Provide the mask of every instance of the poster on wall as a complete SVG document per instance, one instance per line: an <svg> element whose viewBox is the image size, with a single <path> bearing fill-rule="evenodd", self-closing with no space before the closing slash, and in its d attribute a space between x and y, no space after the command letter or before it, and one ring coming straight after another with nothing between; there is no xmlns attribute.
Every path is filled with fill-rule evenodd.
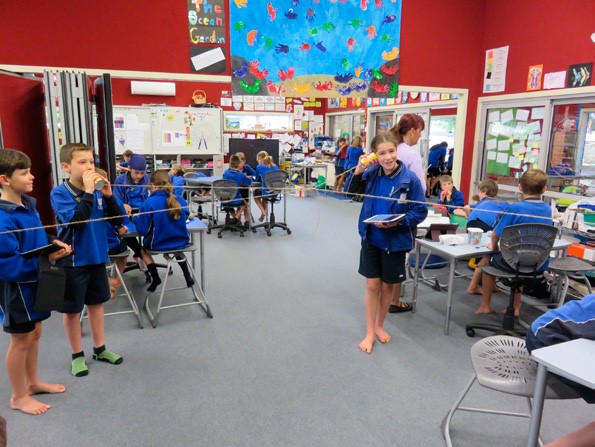
<svg viewBox="0 0 595 447"><path fill-rule="evenodd" d="M541 64L539 65L534 65L529 67L527 82L527 91L531 91L540 90L542 86L543 65Z"/></svg>
<svg viewBox="0 0 595 447"><path fill-rule="evenodd" d="M580 64L571 65L568 70L567 81L567 87L580 87L587 86L591 85L592 69L592 63L584 63Z"/></svg>
<svg viewBox="0 0 595 447"><path fill-rule="evenodd" d="M489 93L502 92L505 90L506 70L509 47L507 46L491 49L486 51L485 68L484 72L483 93Z"/></svg>
<svg viewBox="0 0 595 447"><path fill-rule="evenodd" d="M187 9L189 40L191 44L189 49L190 61L190 71L205 73L225 73L226 69L225 52L226 39L225 0L187 0Z"/></svg>
<svg viewBox="0 0 595 447"><path fill-rule="evenodd" d="M290 97L344 98L349 97L395 97L398 91L401 15L402 0L379 1L357 0L345 0L330 2L289 0L285 2L243 1L230 2L230 42L232 77L232 87L234 94L270 95Z"/></svg>

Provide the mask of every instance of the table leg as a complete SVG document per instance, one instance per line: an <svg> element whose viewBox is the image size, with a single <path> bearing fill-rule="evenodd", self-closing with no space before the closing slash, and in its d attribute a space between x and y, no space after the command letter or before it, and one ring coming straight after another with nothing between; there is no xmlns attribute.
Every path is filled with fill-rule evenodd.
<svg viewBox="0 0 595 447"><path fill-rule="evenodd" d="M420 269L419 266L421 244L416 242L415 247L415 270L414 281L412 301L412 313L415 313L416 309L417 293L418 292L419 274Z"/></svg>
<svg viewBox="0 0 595 447"><path fill-rule="evenodd" d="M456 259L451 257L449 268L449 273L448 288L446 308L445 321L445 325L444 334L447 335L449 334L449 328L452 300L454 280Z"/></svg>
<svg viewBox="0 0 595 447"><path fill-rule="evenodd" d="M253 188L249 187L248 188L249 194L247 208L248 206L249 221L249 225L248 227L251 231L253 226L252 222L251 205L253 198Z"/></svg>
<svg viewBox="0 0 595 447"><path fill-rule="evenodd" d="M205 266L204 243L204 233L202 230L199 235L200 251L200 273L201 287L204 295L206 287L205 280Z"/></svg>
<svg viewBox="0 0 595 447"><path fill-rule="evenodd" d="M527 443L527 447L536 447L538 439L540 428L546 388L548 371L544 365L539 364L537 372L534 399L531 414L529 434Z"/></svg>

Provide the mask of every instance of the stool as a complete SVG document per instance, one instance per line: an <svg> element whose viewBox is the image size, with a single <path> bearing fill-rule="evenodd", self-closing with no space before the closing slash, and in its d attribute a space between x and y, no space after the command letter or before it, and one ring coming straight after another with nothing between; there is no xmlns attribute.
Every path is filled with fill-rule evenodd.
<svg viewBox="0 0 595 447"><path fill-rule="evenodd" d="M523 339L505 335L498 335L485 338L475 343L471 349L471 358L473 366L475 372L463 392L442 421L443 435L448 447L452 447L450 432L450 423L455 411L463 411L531 418L529 413L523 413L509 412L483 408L462 407L461 404L476 380L482 387L509 394L525 397L531 410L531 399L534 395L537 371L537 364L531 357L527 350ZM552 375L548 377L545 399L575 399L580 397L578 393Z"/></svg>
<svg viewBox="0 0 595 447"><path fill-rule="evenodd" d="M523 296L523 303L536 308L540 308L545 311L559 307L564 304L568 291L571 280L582 282L586 285L587 290L589 294L593 293L590 282L584 273L595 270L595 266L581 259L572 256L568 256L563 258L552 258L549 263L547 271L551 276L551 290L549 299L537 299ZM531 325L519 318L519 324L524 327L529 329Z"/></svg>
<svg viewBox="0 0 595 447"><path fill-rule="evenodd" d="M144 304L144 308L153 327L156 328L161 310L166 309L191 305L199 305L210 319L213 316L201 286L198 285L198 281L191 263L187 262L186 252L191 252L193 257L196 250L195 246L192 245L181 249L175 250L159 251L147 250L147 253L153 255L163 255L166 261L166 274L159 293L159 298L155 314L153 314L149 306L149 300L151 292L147 293ZM164 306L162 304L164 295L166 291L171 291L180 290L188 288L187 286L181 287L167 288L168 279L173 270L173 264L178 264L186 261L190 273L195 283L190 288L194 297L194 301Z"/></svg>
<svg viewBox="0 0 595 447"><path fill-rule="evenodd" d="M144 328L142 318L138 307L131 291L128 289L121 273L118 269L116 263L118 259L124 258L128 258L130 251L127 251L117 254L109 256L109 263L106 268L108 275L112 276L116 275L120 282L124 292L116 296L126 296L131 307L131 310L110 312L104 314L104 316L117 315L132 313L134 313L137 319L140 328ZM87 312L87 306L85 305L81 314L80 320L82 324L83 319L88 317Z"/></svg>

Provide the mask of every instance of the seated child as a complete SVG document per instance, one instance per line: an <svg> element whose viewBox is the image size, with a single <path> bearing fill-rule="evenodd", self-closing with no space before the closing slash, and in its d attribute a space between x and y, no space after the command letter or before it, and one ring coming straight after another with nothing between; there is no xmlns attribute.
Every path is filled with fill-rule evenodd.
<svg viewBox="0 0 595 447"><path fill-rule="evenodd" d="M491 243L488 244L488 248L497 251L500 237L504 228L513 225L535 223L552 225L552 212L550 206L540 199L546 189L547 176L542 170L528 170L521 177L518 187L523 194L523 200L510 205L497 222L492 233ZM475 313L479 315L493 313L490 304L495 285L495 277L484 272L482 273L480 269L476 269L469 289L474 290L481 279L483 285L482 290L482 303ZM490 265L504 271L515 272L515 269L507 264L499 252L492 255L484 257L477 266ZM516 294L514 301L515 316L518 317L521 304L521 292ZM548 261L538 271L547 269Z"/></svg>
<svg viewBox="0 0 595 447"><path fill-rule="evenodd" d="M268 172L280 169L274 164L272 157L265 151L260 151L257 155L258 166L256 167L257 177L257 181L261 182L262 188L259 190L255 191L255 195L254 199L261 212L261 215L258 221L263 222L267 214L267 201L263 198L271 193L266 189L265 176L267 172Z"/></svg>
<svg viewBox="0 0 595 447"><path fill-rule="evenodd" d="M506 202L499 201L495 199L498 193L498 186L496 182L490 179L481 181L478 187L478 202L470 205L466 205L462 208L458 208L454 210L454 214L467 217L467 228L477 228L482 229L485 233L492 230L501 212L506 210L510 205Z"/></svg>
<svg viewBox="0 0 595 447"><path fill-rule="evenodd" d="M256 171L250 166L251 165L246 164L246 160L245 156L243 152L238 152L234 155L237 155L239 157L241 162L239 170L247 176L251 178L252 179L256 179L257 175Z"/></svg>
<svg viewBox="0 0 595 447"><path fill-rule="evenodd" d="M438 203L444 205L448 205L448 212L453 213L456 207L462 207L464 204L464 197L462 193L454 187L452 177L448 175L443 175L440 179L441 192L438 199Z"/></svg>
<svg viewBox="0 0 595 447"><path fill-rule="evenodd" d="M123 161L120 161L117 167L118 170L125 172L130 172L130 166L129 168L130 159L133 154L133 150L127 149L123 154Z"/></svg>
<svg viewBox="0 0 595 447"><path fill-rule="evenodd" d="M168 175L172 184L174 188L173 192L175 195L184 196L186 181L184 177L185 172L183 168L179 165L174 165Z"/></svg>
<svg viewBox="0 0 595 447"><path fill-rule="evenodd" d="M248 187L253 181L245 174L241 170L242 161L239 155L235 154L230 157L230 167L223 173L223 179L233 180L237 184L238 188L236 195L233 201L227 205L237 207L235 218L240 223L242 214L244 214L245 220L244 224L247 229L250 222L250 216L248 211L247 202L249 194Z"/></svg>
<svg viewBox="0 0 595 447"><path fill-rule="evenodd" d="M143 247L142 256L153 281L146 290L153 293L161 282L153 259L145 250L161 251L182 249L190 245L190 236L186 227L186 221L189 216L188 204L182 197L173 194L173 188L166 171L155 171L150 178L151 196L141 204L139 214L135 216L133 221L139 234L143 236ZM178 263L182 269L188 288L194 284L194 280L188 268L187 262Z"/></svg>

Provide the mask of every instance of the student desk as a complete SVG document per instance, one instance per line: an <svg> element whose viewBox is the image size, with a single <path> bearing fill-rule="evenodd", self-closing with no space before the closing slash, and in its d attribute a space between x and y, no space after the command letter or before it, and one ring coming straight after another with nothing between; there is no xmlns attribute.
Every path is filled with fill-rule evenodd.
<svg viewBox="0 0 595 447"><path fill-rule="evenodd" d="M433 252L448 260L449 266L449 273L448 282L446 287L447 291L446 311L445 318L444 334L448 336L451 311L456 261L460 259L469 259L475 257L482 257L493 252L487 248L487 244L490 242L491 238L488 234L484 234L479 245L464 244L455 246L445 245L439 242L434 242L428 239L415 239L415 252L416 260L413 291L412 307L412 311L415 312L420 272L419 266L421 247L427 248L429 252ZM572 244L567 241L557 238L554 243L553 250L564 250ZM466 234L462 235L466 238Z"/></svg>
<svg viewBox="0 0 595 447"><path fill-rule="evenodd" d="M224 178L221 176L213 176L209 177L200 177L192 179L192 186L198 187L203 186L211 188L214 182L218 180L222 180ZM210 224L210 222L216 223L215 212L215 201L211 199L211 206L212 210L211 217L213 219L208 219ZM211 193L212 195L212 190Z"/></svg>
<svg viewBox="0 0 595 447"><path fill-rule="evenodd" d="M325 175L325 180L328 174L327 168L328 170L328 165L325 163L312 163L308 164L304 163L290 163L294 170L298 169L304 171L304 182L307 186L310 182L313 169L324 169Z"/></svg>
<svg viewBox="0 0 595 447"><path fill-rule="evenodd" d="M204 295L205 285L205 273L204 250L204 232L207 230L208 226L198 218L194 218L186 222L187 223L186 227L190 234L191 238L191 244L199 247L200 267L200 287ZM193 256L191 261L193 269L196 271L195 264L196 266L196 261L195 256ZM199 236L199 241L196 245L196 237L197 233Z"/></svg>
<svg viewBox="0 0 595 447"><path fill-rule="evenodd" d="M527 447L536 447L540 429L548 372L554 373L595 390L595 340L577 339L566 342L538 349L532 350L532 358L539 364L537 372L536 382Z"/></svg>

